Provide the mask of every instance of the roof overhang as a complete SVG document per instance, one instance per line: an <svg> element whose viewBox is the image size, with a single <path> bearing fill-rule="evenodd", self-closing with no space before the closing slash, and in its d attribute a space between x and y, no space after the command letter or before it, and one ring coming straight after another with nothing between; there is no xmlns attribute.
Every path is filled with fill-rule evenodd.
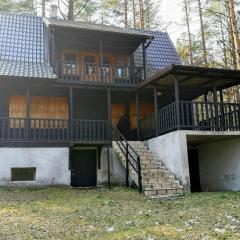
<svg viewBox="0 0 240 240"><path fill-rule="evenodd" d="M235 86L240 84L240 71L238 70L211 68L191 66L177 65L170 65L163 70L156 73L147 80L142 82L138 87L138 89L149 87L154 87L159 88L166 89L170 87L172 88L174 84L175 79L177 79L179 83L180 91L182 88L182 92L191 92L191 90L196 93L192 95L199 95L203 94L212 89L214 84L217 88L217 90L225 89L230 87Z"/></svg>
<svg viewBox="0 0 240 240"><path fill-rule="evenodd" d="M153 39L154 37L153 35L141 32L133 29L123 28L118 27L109 25L96 24L83 22L74 21L58 19L50 18L44 18L44 21L47 26L52 27L62 28L75 29L87 31L92 32L101 32L127 36L136 37L143 39Z"/></svg>

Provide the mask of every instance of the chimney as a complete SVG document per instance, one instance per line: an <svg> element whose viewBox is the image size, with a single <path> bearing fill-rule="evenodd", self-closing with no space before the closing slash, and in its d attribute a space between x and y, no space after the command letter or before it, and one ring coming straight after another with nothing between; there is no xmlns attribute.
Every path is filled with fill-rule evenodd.
<svg viewBox="0 0 240 240"><path fill-rule="evenodd" d="M58 6L53 4L50 6L49 17L52 18L57 19L58 17Z"/></svg>

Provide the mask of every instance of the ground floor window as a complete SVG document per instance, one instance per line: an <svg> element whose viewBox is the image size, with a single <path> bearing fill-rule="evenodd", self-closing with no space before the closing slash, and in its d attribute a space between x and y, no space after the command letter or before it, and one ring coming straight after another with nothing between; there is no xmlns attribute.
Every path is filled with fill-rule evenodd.
<svg viewBox="0 0 240 240"><path fill-rule="evenodd" d="M11 168L11 181L35 181L36 169L35 167L30 167L32 168Z"/></svg>

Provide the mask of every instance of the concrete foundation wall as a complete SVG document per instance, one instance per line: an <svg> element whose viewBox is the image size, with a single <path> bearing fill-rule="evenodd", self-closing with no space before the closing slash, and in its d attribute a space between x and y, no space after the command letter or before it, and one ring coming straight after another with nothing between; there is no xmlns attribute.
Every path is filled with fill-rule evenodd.
<svg viewBox="0 0 240 240"><path fill-rule="evenodd" d="M148 140L147 142L148 148L152 151L156 158L163 162L166 167L175 175L178 180L180 180L184 187L185 191L189 191L190 187L189 172L188 157L187 146L186 133L183 131L176 131Z"/></svg>
<svg viewBox="0 0 240 240"><path fill-rule="evenodd" d="M110 168L110 180L111 184L124 184L125 182L125 172L124 168L120 162L117 158L112 148L109 148L109 152ZM106 185L108 182L108 167L107 152L107 148L103 148L102 150L101 157L101 169L98 170L98 185Z"/></svg>
<svg viewBox="0 0 240 240"><path fill-rule="evenodd" d="M199 151L200 180L202 189L204 191L232 190L239 191L240 189L240 138L218 142L215 142L201 145L198 147Z"/></svg>
<svg viewBox="0 0 240 240"><path fill-rule="evenodd" d="M69 148L0 148L0 186L30 186L61 185L70 185L69 156ZM11 168L24 168L26 167L36 167L36 176L35 181L17 182L11 182Z"/></svg>

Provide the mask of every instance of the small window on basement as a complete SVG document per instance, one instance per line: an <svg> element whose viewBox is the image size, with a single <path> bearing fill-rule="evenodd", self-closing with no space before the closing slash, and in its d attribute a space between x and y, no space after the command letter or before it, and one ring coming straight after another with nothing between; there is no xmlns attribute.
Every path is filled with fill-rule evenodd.
<svg viewBox="0 0 240 240"><path fill-rule="evenodd" d="M35 181L36 168L11 168L11 181Z"/></svg>

